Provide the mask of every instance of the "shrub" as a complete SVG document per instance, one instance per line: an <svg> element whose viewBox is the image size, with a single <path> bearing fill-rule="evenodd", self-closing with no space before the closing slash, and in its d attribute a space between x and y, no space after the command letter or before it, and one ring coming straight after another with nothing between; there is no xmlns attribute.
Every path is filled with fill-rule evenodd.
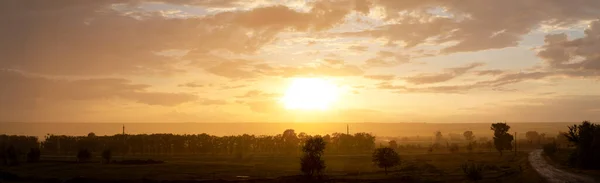
<svg viewBox="0 0 600 183"><path fill-rule="evenodd" d="M101 155L102 155L102 158L105 164L106 162L107 164L111 162L110 161L112 157L112 155L111 150L107 149L103 151Z"/></svg>
<svg viewBox="0 0 600 183"><path fill-rule="evenodd" d="M472 181L477 181L482 179L483 177L483 173L485 165L481 164L477 164L472 162L470 163L465 163L461 165L461 168L465 174L466 178Z"/></svg>
<svg viewBox="0 0 600 183"><path fill-rule="evenodd" d="M550 155L550 156L554 154L557 150L557 144L555 143L548 143L543 146L543 150L546 155Z"/></svg>
<svg viewBox="0 0 600 183"><path fill-rule="evenodd" d="M91 152L87 149L83 149L79 150L77 155L77 159L79 162L83 162L91 160L92 156Z"/></svg>
<svg viewBox="0 0 600 183"><path fill-rule="evenodd" d="M41 152L39 148L31 148L29 152L27 154L27 161L30 162L38 162L40 160Z"/></svg>

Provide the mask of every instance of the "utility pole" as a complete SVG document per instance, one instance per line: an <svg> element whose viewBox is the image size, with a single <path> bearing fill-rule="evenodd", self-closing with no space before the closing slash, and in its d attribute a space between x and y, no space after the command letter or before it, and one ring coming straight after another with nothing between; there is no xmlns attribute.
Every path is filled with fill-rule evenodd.
<svg viewBox="0 0 600 183"><path fill-rule="evenodd" d="M517 132L515 132L514 141L515 139L515 148L514 146L515 152L515 156L517 156Z"/></svg>
<svg viewBox="0 0 600 183"><path fill-rule="evenodd" d="M125 127L123 123L122 130L122 135L125 135Z"/></svg>
<svg viewBox="0 0 600 183"><path fill-rule="evenodd" d="M349 135L349 124L347 124L347 135Z"/></svg>

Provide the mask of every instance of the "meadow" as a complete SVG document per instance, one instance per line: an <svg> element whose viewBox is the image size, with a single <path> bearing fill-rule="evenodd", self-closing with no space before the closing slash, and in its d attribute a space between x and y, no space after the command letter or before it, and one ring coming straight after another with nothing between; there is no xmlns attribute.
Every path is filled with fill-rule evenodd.
<svg viewBox="0 0 600 183"><path fill-rule="evenodd" d="M270 182L302 182L296 175L300 175L299 156L255 156L249 155L245 157L217 156L178 156L160 157L146 156L114 157L114 159L145 159L150 158L164 160L164 164L138 165L100 164L98 156L88 163L76 163L75 158L58 156L48 157L42 157L41 162L23 164L19 166L0 168L0 171L18 176L20 180L44 180L65 180L75 177L83 177L88 179L107 180L128 182L145 180L150 181L212 181L217 180L225 182L229 181ZM324 159L327 167L324 172L328 182L463 182L468 181L460 166L467 162L475 162L484 165L483 178L480 182L543 182L534 170L530 168L527 159L527 152L521 152L517 154L507 153L502 157L496 152L464 152L450 153L446 152L420 153L401 153L401 165L391 169L388 175L372 163L370 154L354 155L325 155Z"/></svg>

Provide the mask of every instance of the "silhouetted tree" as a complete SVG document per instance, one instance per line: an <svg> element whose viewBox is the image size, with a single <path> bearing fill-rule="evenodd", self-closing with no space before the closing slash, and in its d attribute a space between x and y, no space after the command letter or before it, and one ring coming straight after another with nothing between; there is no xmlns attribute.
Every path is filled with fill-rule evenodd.
<svg viewBox="0 0 600 183"><path fill-rule="evenodd" d="M396 141L394 140L392 140L388 142L390 148L395 149L395 150L398 149L398 145Z"/></svg>
<svg viewBox="0 0 600 183"><path fill-rule="evenodd" d="M505 150L512 150L512 142L514 137L510 134L508 132L510 128L510 126L505 123L495 123L491 125L491 130L495 131L494 132L494 137L493 139L495 148L499 151L501 156L503 155L502 151Z"/></svg>
<svg viewBox="0 0 600 183"><path fill-rule="evenodd" d="M87 149L82 149L78 152L77 156L77 160L80 162L82 162L89 161L92 157L92 156L91 152Z"/></svg>
<svg viewBox="0 0 600 183"><path fill-rule="evenodd" d="M326 144L323 138L319 137L315 137L311 138L308 138L302 148L303 154L301 158L301 171L307 176L312 177L317 175L321 175L322 171L325 169L325 164L321 157L324 152Z"/></svg>
<svg viewBox="0 0 600 183"><path fill-rule="evenodd" d="M524 135L526 135L526 139L528 140L530 144L534 144L532 143L540 138L540 137L537 131L529 131Z"/></svg>
<svg viewBox="0 0 600 183"><path fill-rule="evenodd" d="M436 142L433 142L438 144L441 143L441 142L443 138L442 133L440 131L436 131L435 134L435 139L434 141Z"/></svg>
<svg viewBox="0 0 600 183"><path fill-rule="evenodd" d="M108 163L106 164L110 163L110 161L112 157L112 153L110 149L105 149L102 153L101 155L104 162L104 163Z"/></svg>
<svg viewBox="0 0 600 183"><path fill-rule="evenodd" d="M383 147L381 148L377 148L374 152L372 156L372 161L379 167L384 169L386 176L388 173L388 168L393 167L400 164L400 158L398 154L396 153L394 149L387 147Z"/></svg>
<svg viewBox="0 0 600 183"><path fill-rule="evenodd" d="M463 137L464 136L466 141L470 142L474 140L475 138L475 136L474 136L472 131L466 131L463 133Z"/></svg>
<svg viewBox="0 0 600 183"><path fill-rule="evenodd" d="M290 154L295 152L298 150L298 146L299 140L297 136L297 135L293 129L288 129L283 132L282 137L284 147L284 152L287 152L285 153Z"/></svg>
<svg viewBox="0 0 600 183"><path fill-rule="evenodd" d="M19 160L18 153L16 149L13 145L10 145L5 151L6 161L6 165L11 166L19 165Z"/></svg>
<svg viewBox="0 0 600 183"><path fill-rule="evenodd" d="M27 154L27 161L30 162L38 162L40 160L41 152L39 148L31 148L29 152Z"/></svg>
<svg viewBox="0 0 600 183"><path fill-rule="evenodd" d="M458 152L459 150L459 148L458 144L454 143L450 144L452 145L448 145L450 146L448 147L450 152L453 153Z"/></svg>
<svg viewBox="0 0 600 183"><path fill-rule="evenodd" d="M572 164L578 167L586 169L596 169L600 168L600 125L593 124L585 120L582 124L578 125L569 126L569 131L565 135L566 138L575 145L576 148L572 155L570 159Z"/></svg>

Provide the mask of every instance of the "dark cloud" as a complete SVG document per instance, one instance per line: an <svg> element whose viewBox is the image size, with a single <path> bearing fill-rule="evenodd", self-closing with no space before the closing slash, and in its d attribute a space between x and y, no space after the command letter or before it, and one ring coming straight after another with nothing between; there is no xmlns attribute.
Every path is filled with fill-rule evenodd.
<svg viewBox="0 0 600 183"><path fill-rule="evenodd" d="M88 100L111 99L118 98L151 105L155 105L172 106L196 100L196 96L191 94L181 93L152 92L146 90L151 86L140 84L132 84L129 80L113 78L101 79L88 79L72 80L54 79L37 76L26 75L18 72L5 70L0 70L0 80L3 85L0 89L0 99L3 104L21 101L42 99L58 101L65 100Z"/></svg>
<svg viewBox="0 0 600 183"><path fill-rule="evenodd" d="M465 74L468 71L477 67L483 66L483 64L481 63L474 63L466 66L446 69L446 72L438 74L421 74L413 76L405 77L402 79L409 83L414 84L420 85L421 84L427 84L438 83L448 81L455 78Z"/></svg>

